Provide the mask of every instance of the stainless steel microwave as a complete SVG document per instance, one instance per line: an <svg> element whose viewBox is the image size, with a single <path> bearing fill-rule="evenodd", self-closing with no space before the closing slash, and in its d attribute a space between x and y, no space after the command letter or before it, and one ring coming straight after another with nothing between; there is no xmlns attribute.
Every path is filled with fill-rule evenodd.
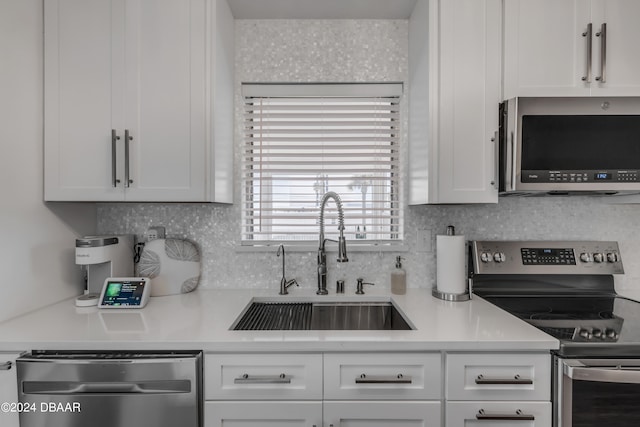
<svg viewBox="0 0 640 427"><path fill-rule="evenodd" d="M541 193L556 194L621 194L640 193L640 97L520 97L505 101L500 106L499 154L498 158L500 195Z"/></svg>

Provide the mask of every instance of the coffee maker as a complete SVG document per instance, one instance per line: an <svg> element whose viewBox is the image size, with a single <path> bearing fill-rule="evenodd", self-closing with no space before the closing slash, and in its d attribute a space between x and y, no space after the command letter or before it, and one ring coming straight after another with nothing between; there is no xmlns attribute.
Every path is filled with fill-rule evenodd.
<svg viewBox="0 0 640 427"><path fill-rule="evenodd" d="M117 236L88 236L76 240L75 255L75 261L77 265L86 266L86 287L83 295L76 298L76 306L88 306L97 305L99 296L106 278L113 277L130 277L134 275L134 235L119 235Z"/></svg>

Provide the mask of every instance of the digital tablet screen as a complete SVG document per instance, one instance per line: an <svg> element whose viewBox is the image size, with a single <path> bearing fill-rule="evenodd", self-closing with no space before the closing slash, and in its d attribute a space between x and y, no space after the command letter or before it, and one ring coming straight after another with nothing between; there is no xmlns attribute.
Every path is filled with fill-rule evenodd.
<svg viewBox="0 0 640 427"><path fill-rule="evenodd" d="M141 304L146 283L144 280L116 280L112 281L107 281L103 294L103 298L101 302L101 306L138 306Z"/></svg>

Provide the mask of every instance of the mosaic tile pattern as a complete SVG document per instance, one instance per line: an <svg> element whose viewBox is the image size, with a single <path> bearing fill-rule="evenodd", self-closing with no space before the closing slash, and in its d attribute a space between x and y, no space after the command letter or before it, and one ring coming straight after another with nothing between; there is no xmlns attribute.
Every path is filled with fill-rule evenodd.
<svg viewBox="0 0 640 427"><path fill-rule="evenodd" d="M240 82L364 82L407 81L408 23L402 20L338 21L278 20L238 20L236 24L236 147L240 146L242 113ZM445 232L446 226L451 224L468 239L531 239L618 240L627 272L619 281L619 287L640 288L640 205L609 205L604 199L585 197L549 197L544 198L504 198L498 205L430 206L408 207L405 213L405 240L408 250L402 253L409 287L432 288L435 278L435 235ZM213 204L102 204L98 206L98 233L134 233L141 239L148 227L158 225L166 227L168 237L186 238L196 242L201 250L203 266L201 287L208 288L272 288L277 294L281 275L281 259L276 257L276 249L266 252L248 252L239 250L239 207ZM328 287L333 290L337 279L344 279L347 294L354 291L357 277L362 277L388 290L397 252L352 252L349 264L336 264L334 253L329 253ZM316 288L316 253L288 251L287 256L287 279L296 278L303 287ZM418 252L417 230L431 230L431 247L425 252ZM401 143L407 144L407 99L401 105L403 115ZM240 150L236 148L236 200L240 200L239 176ZM406 152L401 160L406 165Z"/></svg>

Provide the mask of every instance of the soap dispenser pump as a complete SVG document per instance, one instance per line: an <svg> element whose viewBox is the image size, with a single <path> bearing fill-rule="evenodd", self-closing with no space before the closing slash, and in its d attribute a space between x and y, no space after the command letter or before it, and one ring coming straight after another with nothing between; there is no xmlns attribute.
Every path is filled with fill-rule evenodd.
<svg viewBox="0 0 640 427"><path fill-rule="evenodd" d="M391 290L392 294L401 295L406 294L406 271L402 267L402 257L398 256L397 255L395 269L391 273Z"/></svg>

